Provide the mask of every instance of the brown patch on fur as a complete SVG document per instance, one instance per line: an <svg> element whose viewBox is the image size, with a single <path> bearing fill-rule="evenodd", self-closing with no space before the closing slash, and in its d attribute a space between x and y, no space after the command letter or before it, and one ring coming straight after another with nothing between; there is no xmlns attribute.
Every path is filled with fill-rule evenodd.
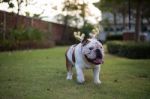
<svg viewBox="0 0 150 99"><path fill-rule="evenodd" d="M84 39L82 42L83 47L84 46L87 45L90 41L88 39Z"/></svg>
<svg viewBox="0 0 150 99"><path fill-rule="evenodd" d="M73 67L71 62L69 60L67 56L67 51L68 53L69 48L68 48L65 54L66 60L66 67L68 72L71 71L72 71L72 67ZM72 60L75 64L75 49L76 45L77 44L73 45L73 51L72 56Z"/></svg>
<svg viewBox="0 0 150 99"><path fill-rule="evenodd" d="M72 70L72 65L69 60L67 56L67 51L68 53L69 48L68 48L65 54L66 62L66 68L68 72Z"/></svg>
<svg viewBox="0 0 150 99"><path fill-rule="evenodd" d="M68 53L69 47L66 51L65 55L66 61L66 68L68 72L70 69L70 64L69 60L67 56L67 51Z"/></svg>
<svg viewBox="0 0 150 99"><path fill-rule="evenodd" d="M75 58L75 49L76 45L77 44L73 45L73 51L72 56L72 60L75 64L76 59Z"/></svg>
<svg viewBox="0 0 150 99"><path fill-rule="evenodd" d="M75 64L76 59L75 61L75 48L73 48L72 59L72 60Z"/></svg>

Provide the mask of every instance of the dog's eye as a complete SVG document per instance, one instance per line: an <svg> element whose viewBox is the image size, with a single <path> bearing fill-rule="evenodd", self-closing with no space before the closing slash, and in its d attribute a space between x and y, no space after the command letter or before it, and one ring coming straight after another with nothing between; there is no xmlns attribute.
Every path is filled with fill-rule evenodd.
<svg viewBox="0 0 150 99"><path fill-rule="evenodd" d="M95 48L91 47L90 46L89 50L93 50Z"/></svg>

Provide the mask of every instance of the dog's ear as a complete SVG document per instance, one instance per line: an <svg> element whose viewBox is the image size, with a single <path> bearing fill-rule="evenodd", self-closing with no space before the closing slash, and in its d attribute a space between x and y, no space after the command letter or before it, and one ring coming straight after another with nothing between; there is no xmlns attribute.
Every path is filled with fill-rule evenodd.
<svg viewBox="0 0 150 99"><path fill-rule="evenodd" d="M98 40L103 46L103 41L102 41L100 39Z"/></svg>
<svg viewBox="0 0 150 99"><path fill-rule="evenodd" d="M86 38L84 38L81 43L82 43L82 47L83 46L87 45L90 41Z"/></svg>

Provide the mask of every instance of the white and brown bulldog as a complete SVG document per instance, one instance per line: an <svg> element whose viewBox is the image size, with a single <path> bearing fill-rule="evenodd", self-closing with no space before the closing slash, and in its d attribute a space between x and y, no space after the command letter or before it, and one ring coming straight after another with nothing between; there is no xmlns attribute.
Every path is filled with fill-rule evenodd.
<svg viewBox="0 0 150 99"><path fill-rule="evenodd" d="M94 81L95 84L100 84L101 82L99 78L100 70L100 64L104 63L103 62L104 54L104 50L102 44L94 37L97 35L91 34L91 38L87 39L84 39L84 34L80 35L80 33L76 33L78 32L74 33L75 37L81 41L79 44L75 45L73 45L67 50L66 55L66 62L67 74L67 78L65 79L70 80L72 79L73 72L72 74L72 67L75 66L77 75L77 79L78 83L83 83L85 81L83 71L83 69L91 69L89 68L93 69Z"/></svg>

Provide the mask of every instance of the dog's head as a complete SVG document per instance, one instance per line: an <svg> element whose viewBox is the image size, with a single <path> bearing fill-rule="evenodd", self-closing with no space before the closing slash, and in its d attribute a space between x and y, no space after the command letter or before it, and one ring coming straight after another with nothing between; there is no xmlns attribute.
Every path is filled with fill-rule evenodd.
<svg viewBox="0 0 150 99"><path fill-rule="evenodd" d="M93 38L89 38L89 39L84 40L86 41L82 41L82 53L83 55L87 60L88 61L91 63L96 64L94 65L102 64L103 63L104 53L104 49L101 43L101 41L100 43L97 39Z"/></svg>
<svg viewBox="0 0 150 99"><path fill-rule="evenodd" d="M97 32L95 33L96 32L90 34L90 38L85 39L83 33L81 36L81 33L77 33L76 32L75 37L81 41L82 47L82 53L86 60L91 63L97 65L101 64L103 63L104 53L104 49L101 42L99 42L96 38Z"/></svg>

